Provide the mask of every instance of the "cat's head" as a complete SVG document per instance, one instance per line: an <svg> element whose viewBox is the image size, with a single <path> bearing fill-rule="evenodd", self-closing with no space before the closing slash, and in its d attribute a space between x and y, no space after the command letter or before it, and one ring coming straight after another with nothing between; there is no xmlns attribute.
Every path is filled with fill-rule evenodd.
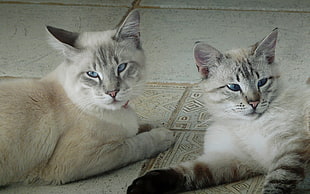
<svg viewBox="0 0 310 194"><path fill-rule="evenodd" d="M71 100L83 109L89 109L96 108L110 110L120 109L127 106L129 100L139 95L143 91L145 68L145 56L140 41L140 31L139 27L140 21L140 17L138 11L132 11L117 29L99 32L92 32L76 33L48 26L47 29L51 35L52 43L56 48L62 51L66 58L65 62L59 66L56 72L61 75L59 76L66 92Z"/></svg>
<svg viewBox="0 0 310 194"><path fill-rule="evenodd" d="M274 64L275 54L275 49L277 38L277 28L266 37L249 48L231 50L225 53L222 53L208 44L201 42L197 42L194 48L194 56L198 70L203 78L201 84L204 95L204 100L208 109L216 116L228 118L247 119L253 119L258 117L266 111L277 94L277 78L279 77L275 69L276 64Z"/></svg>

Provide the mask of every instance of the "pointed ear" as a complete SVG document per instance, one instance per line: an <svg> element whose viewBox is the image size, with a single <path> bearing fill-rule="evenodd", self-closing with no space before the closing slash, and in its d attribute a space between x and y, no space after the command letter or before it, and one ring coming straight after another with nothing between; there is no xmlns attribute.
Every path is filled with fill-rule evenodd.
<svg viewBox="0 0 310 194"><path fill-rule="evenodd" d="M50 42L56 49L61 50L64 54L65 56L69 56L75 52L77 51L76 42L79 36L79 34L77 33L68 31L50 26L46 26L47 31L49 32L52 37L50 40Z"/></svg>
<svg viewBox="0 0 310 194"><path fill-rule="evenodd" d="M140 15L138 11L136 10L132 10L134 11L131 11L117 30L114 38L116 39L114 40L120 41L128 39L129 40L133 40L138 48L140 47Z"/></svg>
<svg viewBox="0 0 310 194"><path fill-rule="evenodd" d="M275 50L277 38L278 32L277 28L275 28L272 32L261 41L255 44L254 47L254 56L257 57L261 57L261 56L265 57L265 58L268 63L268 64L272 64L274 62L275 56Z"/></svg>
<svg viewBox="0 0 310 194"><path fill-rule="evenodd" d="M209 75L209 71L210 67L214 66L214 63L220 61L223 56L221 52L209 45L205 43L201 42L196 42L195 46L194 47L194 56L198 70L204 78L207 78Z"/></svg>

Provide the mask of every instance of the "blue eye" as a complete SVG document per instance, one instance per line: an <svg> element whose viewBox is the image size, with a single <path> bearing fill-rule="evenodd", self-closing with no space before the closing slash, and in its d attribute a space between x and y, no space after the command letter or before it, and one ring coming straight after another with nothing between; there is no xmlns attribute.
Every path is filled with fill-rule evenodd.
<svg viewBox="0 0 310 194"><path fill-rule="evenodd" d="M227 86L230 90L235 91L240 91L241 89L241 87L237 84L228 84Z"/></svg>
<svg viewBox="0 0 310 194"><path fill-rule="evenodd" d="M263 86L267 83L268 79L266 78L262 78L264 79L259 80L257 85L259 86L257 87L262 87Z"/></svg>
<svg viewBox="0 0 310 194"><path fill-rule="evenodd" d="M90 77L94 78L98 78L99 76L99 74L98 73L93 71L89 71L88 73L87 71L87 75Z"/></svg>
<svg viewBox="0 0 310 194"><path fill-rule="evenodd" d="M126 68L127 67L127 63L123 63L119 65L117 69L118 70L118 74L119 73L123 72Z"/></svg>

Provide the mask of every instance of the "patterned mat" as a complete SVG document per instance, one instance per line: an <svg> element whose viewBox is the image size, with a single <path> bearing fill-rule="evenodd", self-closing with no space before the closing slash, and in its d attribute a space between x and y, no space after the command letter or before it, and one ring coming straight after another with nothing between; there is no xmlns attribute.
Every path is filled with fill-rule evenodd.
<svg viewBox="0 0 310 194"><path fill-rule="evenodd" d="M210 123L208 119L209 115L206 111L201 100L202 93L197 85L172 84L154 83L149 83L146 87L144 94L137 100L133 102L140 118L144 121L163 124L168 128L175 131L177 140L174 146L166 152L160 154L155 158L148 160L142 168L140 173L141 175L152 169L167 167L186 161L194 159L202 153L203 139L205 131ZM264 176L258 176L250 179L201 190L186 192L188 194L250 194L261 193L263 184ZM295 193L310 193L310 179L308 178Z"/></svg>

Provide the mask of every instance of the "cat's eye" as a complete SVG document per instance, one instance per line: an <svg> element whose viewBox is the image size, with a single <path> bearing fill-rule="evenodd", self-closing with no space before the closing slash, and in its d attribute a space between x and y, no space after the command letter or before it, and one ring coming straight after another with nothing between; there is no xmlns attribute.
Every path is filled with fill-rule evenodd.
<svg viewBox="0 0 310 194"><path fill-rule="evenodd" d="M241 89L240 85L236 84L228 84L227 86L230 90L235 91L240 91Z"/></svg>
<svg viewBox="0 0 310 194"><path fill-rule="evenodd" d="M127 67L127 63L123 63L119 65L117 69L118 73L119 73L123 72L126 68Z"/></svg>
<svg viewBox="0 0 310 194"><path fill-rule="evenodd" d="M267 82L268 79L266 78L262 78L264 79L259 80L257 85L259 86L257 87L261 87L264 86Z"/></svg>
<svg viewBox="0 0 310 194"><path fill-rule="evenodd" d="M92 71L88 71L87 74L89 77L94 78L98 78L99 76L100 75L96 72Z"/></svg>

